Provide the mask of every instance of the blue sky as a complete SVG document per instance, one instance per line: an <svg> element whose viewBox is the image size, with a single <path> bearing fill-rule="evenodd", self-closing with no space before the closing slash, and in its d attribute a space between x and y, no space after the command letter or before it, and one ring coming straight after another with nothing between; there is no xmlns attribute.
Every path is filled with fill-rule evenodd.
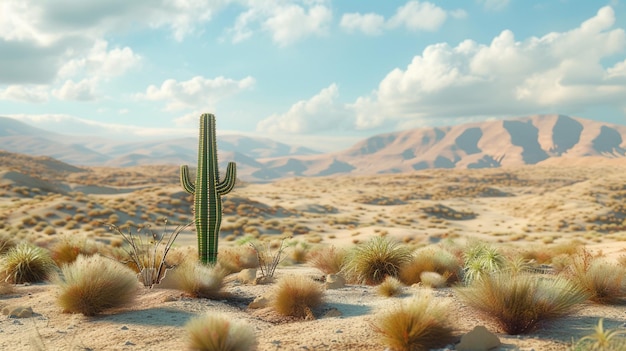
<svg viewBox="0 0 626 351"><path fill-rule="evenodd" d="M452 125L466 122L547 113L558 113L626 125L626 5L624 1L552 0L377 1L353 0L3 0L0 6L0 116L9 116L54 132L124 138L196 136L198 117L202 112L216 113L219 133L234 133L265 137L327 151L347 147L359 139L379 133L424 126Z"/></svg>

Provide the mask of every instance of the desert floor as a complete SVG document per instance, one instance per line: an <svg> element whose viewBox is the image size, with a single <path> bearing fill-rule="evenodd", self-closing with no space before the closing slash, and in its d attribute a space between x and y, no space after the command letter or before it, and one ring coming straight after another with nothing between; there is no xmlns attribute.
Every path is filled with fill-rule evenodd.
<svg viewBox="0 0 626 351"><path fill-rule="evenodd" d="M468 170L428 170L408 174L288 179L266 184L239 184L225 198L220 249L239 245L246 236L262 239L290 236L285 262L277 270L276 277L294 274L323 280L323 273L304 262L295 262L296 252L328 246L349 248L374 236L386 235L416 248L445 243L463 245L474 240L492 243L509 252L543 252L560 246L579 245L622 264L626 255L626 165L599 162L589 164L532 166L510 169ZM492 321L459 302L452 288L434 289L416 286L406 287L399 297L380 297L372 286L354 285L325 290L324 305L315 312L316 320L295 320L279 317L267 309L249 309L248 304L257 297L269 294L274 284L244 284L228 276L225 289L231 297L220 300L191 298L175 290L141 288L138 299L131 307L110 311L94 318L62 313L55 302L57 287L51 283L16 286L14 293L0 297L0 308L31 307L35 315L29 318L0 317L0 350L31 350L41 342L45 350L172 350L185 349L187 337L183 326L191 317L206 312L223 314L233 319L246 321L255 328L259 350L384 350L372 329L371 322L377 313L395 306L422 289L454 305L452 318L460 336L481 324L497 334L503 344L501 350L567 350L573 341L591 333L599 318L605 318L605 327L625 329L626 306L585 303L571 316L544 324L535 332L520 337L504 335ZM129 169L88 168L76 169L43 160L29 160L16 166L6 161L0 169L0 230L14 237L48 247L68 236L82 236L105 245L121 245L123 240L102 223L130 224L153 223L160 217L167 217L171 227L192 219L192 199L177 183L177 167L140 167ZM196 239L192 228L178 236L174 250L194 250Z"/></svg>

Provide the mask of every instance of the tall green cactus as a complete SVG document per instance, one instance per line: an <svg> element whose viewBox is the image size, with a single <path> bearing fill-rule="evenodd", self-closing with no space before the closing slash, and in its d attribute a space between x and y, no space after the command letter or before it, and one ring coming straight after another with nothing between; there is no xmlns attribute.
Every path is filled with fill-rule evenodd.
<svg viewBox="0 0 626 351"><path fill-rule="evenodd" d="M215 128L215 116L211 114L201 114L200 119L200 124L198 158L198 165L195 185L190 182L188 166L183 164L180 168L180 178L181 184L185 191L194 195L195 212L194 217L198 240L198 252L202 264L215 263L217 258L218 242L222 213L222 205L221 196L230 192L234 188L236 177L236 166L235 162L229 162L224 180L220 182L219 177Z"/></svg>

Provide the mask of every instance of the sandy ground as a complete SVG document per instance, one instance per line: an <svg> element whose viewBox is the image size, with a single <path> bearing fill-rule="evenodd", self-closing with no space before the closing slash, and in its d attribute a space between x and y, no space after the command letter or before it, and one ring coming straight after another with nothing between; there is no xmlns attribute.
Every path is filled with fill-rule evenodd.
<svg viewBox="0 0 626 351"><path fill-rule="evenodd" d="M269 237L286 234L309 247L320 245L350 247L377 235L387 235L414 247L432 246L446 239L463 244L469 240L482 240L514 250L539 250L575 240L592 251L617 260L626 254L626 234L621 224L626 215L620 206L626 181L626 167L613 165L592 167L587 165L572 167L529 167L506 170L438 170L395 175L328 178L290 179L268 184L240 184L224 200L221 247L232 245L246 235ZM537 331L520 337L504 335L492 321L459 302L452 288L434 290L418 287L405 287L402 295L390 298L378 296L374 287L355 285L325 291L324 303L315 313L317 319L304 321L284 320L268 310L252 310L247 307L254 298L268 294L274 286L242 284L230 278L224 289L234 297L222 300L194 299L173 290L139 288L139 295L132 307L116 310L94 317L62 313L56 303L57 287L49 283L17 286L15 293L0 298L1 307L32 307L35 316L28 318L0 317L0 350L32 350L38 342L47 350L178 350L186 348L187 337L183 326L191 317L204 313L220 313L232 319L245 321L253 327L258 339L258 350L385 350L372 330L371 322L378 312L394 307L421 290L428 290L439 299L449 301L453 307L452 318L459 337L480 324L497 334L503 344L500 350L567 350L572 341L591 333L599 318L605 318L605 327L625 329L626 325L626 305L606 306L586 303L572 316L541 325ZM165 183L155 188L137 182L131 186L99 183L95 186L80 182L78 175L45 183L6 172L1 177L0 217L4 222L4 230L44 246L51 244L61 235L81 235L104 242L117 241L111 233L97 229L96 223L80 219L94 209L104 213L99 219L107 220L113 212L121 224L153 210L182 221L190 219L190 198L176 184ZM322 279L322 272L303 263L278 267L277 277L293 274ZM187 230L176 240L176 247L194 246L196 238L192 230ZM48 235L26 220L32 216L57 229ZM82 194L44 190L52 185L68 190L82 189ZM20 194L28 186L43 189L41 193ZM78 221L74 228L66 224L73 220Z"/></svg>

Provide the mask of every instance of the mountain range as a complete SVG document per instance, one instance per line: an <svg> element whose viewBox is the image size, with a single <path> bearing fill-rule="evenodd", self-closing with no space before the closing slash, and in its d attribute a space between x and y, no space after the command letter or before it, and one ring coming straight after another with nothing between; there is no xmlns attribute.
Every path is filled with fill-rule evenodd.
<svg viewBox="0 0 626 351"><path fill-rule="evenodd" d="M347 149L325 154L308 148L291 146L268 139L234 135L218 136L218 148L221 162L237 161L239 178L248 181L268 181L284 177L305 176L323 176L337 174L368 174L397 173L432 168L489 168L549 163L558 160L596 160L600 158L626 160L626 126L561 115L537 115L511 119L487 121L444 127L421 128L377 135L367 138ZM49 132L10 118L0 117L0 150L36 156L48 156L76 166L104 166L119 167L158 164L187 164L193 167L197 161L197 137L155 141L115 142L90 138L80 138Z"/></svg>

